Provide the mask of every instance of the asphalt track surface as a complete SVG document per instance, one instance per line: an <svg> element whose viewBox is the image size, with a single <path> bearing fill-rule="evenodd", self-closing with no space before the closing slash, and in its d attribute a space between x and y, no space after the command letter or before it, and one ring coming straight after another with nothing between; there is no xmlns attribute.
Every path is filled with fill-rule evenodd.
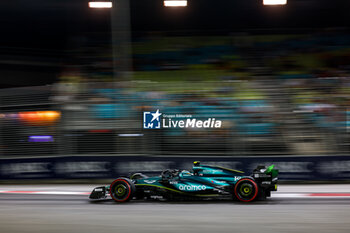
<svg viewBox="0 0 350 233"><path fill-rule="evenodd" d="M200 233L209 232L213 233L224 232L276 232L280 233L287 232L324 232L328 233L337 232L350 232L350 195L350 185L308 185L294 186L281 185L276 195L266 201L251 203L241 203L228 201L190 202L162 202L156 201L148 202L136 201L124 204L116 203L110 200L95 202L90 202L87 198L86 192L90 191L95 185L87 185L76 186L68 185L36 186L32 185L20 186L0 185L0 212L0 233L23 232L33 233L68 232L101 233L106 232L110 233L137 232L149 233L186 232ZM330 195L305 196L296 194L322 193L326 194L330 192L343 195ZM40 194L26 192L33 191L45 191Z"/></svg>

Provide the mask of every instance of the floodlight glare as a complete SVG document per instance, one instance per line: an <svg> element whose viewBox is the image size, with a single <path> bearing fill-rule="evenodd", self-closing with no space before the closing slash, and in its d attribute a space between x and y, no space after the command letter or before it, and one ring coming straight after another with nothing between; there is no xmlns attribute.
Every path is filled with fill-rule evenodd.
<svg viewBox="0 0 350 233"><path fill-rule="evenodd" d="M112 8L112 2L107 1L105 2L89 2L89 7L92 8Z"/></svg>
<svg viewBox="0 0 350 233"><path fill-rule="evenodd" d="M287 0L263 0L263 5L285 5L287 4Z"/></svg>
<svg viewBox="0 0 350 233"><path fill-rule="evenodd" d="M187 0L164 0L164 6L167 7L186 7L187 5Z"/></svg>

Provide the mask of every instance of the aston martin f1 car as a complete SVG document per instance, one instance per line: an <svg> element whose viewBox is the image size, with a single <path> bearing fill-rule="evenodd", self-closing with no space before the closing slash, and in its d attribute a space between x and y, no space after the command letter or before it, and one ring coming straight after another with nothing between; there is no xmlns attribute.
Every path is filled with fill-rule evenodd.
<svg viewBox="0 0 350 233"><path fill-rule="evenodd" d="M126 202L135 199L147 200L148 199L173 200L188 200L209 199L218 198L222 199L227 198L244 202L249 202L257 200L263 200L270 196L272 191L277 191L278 170L272 165L267 167L263 166L259 166L249 175L244 175L244 172L218 166L201 165L199 161L193 163L192 171L182 170L165 170L158 176L149 177L141 173L137 173L133 174L129 177L121 177L114 180L110 185L106 186L96 187L90 195L90 199L105 199L110 195L113 200L117 202Z"/></svg>

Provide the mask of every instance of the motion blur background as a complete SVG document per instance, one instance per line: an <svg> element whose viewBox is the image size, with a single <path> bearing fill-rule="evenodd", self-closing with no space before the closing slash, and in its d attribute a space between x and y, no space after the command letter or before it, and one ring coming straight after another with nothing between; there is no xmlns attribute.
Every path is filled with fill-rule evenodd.
<svg viewBox="0 0 350 233"><path fill-rule="evenodd" d="M115 156L112 161L133 160L137 156L162 156L161 160L172 160L173 156L202 156L203 160L232 161L249 156L254 161L284 161L282 172L310 172L301 179L308 179L313 172L330 169L331 165L314 165L320 159L342 165L342 176L336 175L333 179L347 179L350 172L348 120L350 85L350 37L348 13L350 9L349 0L289 0L287 6L264 6L260 0L222 0L218 1L202 0L188 1L188 7L166 8L161 0L133 0L128 8L125 0L117 1L112 9L94 9L88 7L88 0L35 1L14 0L0 2L0 93L0 155L2 159L2 175L8 178L47 178L51 176L38 176L38 166L28 166L34 161L25 159L36 157L36 162L46 161L55 156L81 162L78 171L84 168L82 161L110 161L103 156ZM211 117L224 121L221 129L175 129L143 130L142 125L142 112L158 110L164 114L190 114L199 118ZM101 169L116 171L112 162ZM58 170L51 160L45 169ZM11 169L11 164L25 164ZM229 163L228 166L235 167L237 163ZM114 172L105 174L109 179ZM26 177L21 173L27 168ZM93 168L88 166L86 172Z"/></svg>
<svg viewBox="0 0 350 233"><path fill-rule="evenodd" d="M187 0L187 7L163 7L163 0L113 0L113 8L101 9L89 8L87 0L0 0L0 232L17 233L117 232L144 233L184 232L189 233L207 232L330 233L349 232L350 162L349 150L350 40L350 0L288 0L287 5L263 6L263 0ZM159 174L163 169L191 169L192 161L246 171L246 176L259 165L274 164L279 171L278 191L265 201L244 204L230 201L182 202L178 203L134 201L125 205L112 201L88 202L88 196L94 187L110 184L113 179L136 172ZM222 127L214 129L143 129L142 112L158 110L164 114L189 114L198 119L214 118L223 122Z"/></svg>

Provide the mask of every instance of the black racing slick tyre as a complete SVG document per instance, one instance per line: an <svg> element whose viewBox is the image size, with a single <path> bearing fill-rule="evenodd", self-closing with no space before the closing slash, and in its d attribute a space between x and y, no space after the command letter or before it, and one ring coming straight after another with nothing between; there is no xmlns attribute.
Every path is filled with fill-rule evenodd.
<svg viewBox="0 0 350 233"><path fill-rule="evenodd" d="M115 180L114 180L110 186L110 195L114 201L119 202L125 202L129 201L133 198L136 188L134 184L130 179L126 178L119 178Z"/></svg>
<svg viewBox="0 0 350 233"><path fill-rule="evenodd" d="M237 182L234 188L234 193L236 197L239 201L245 202L249 202L253 201L257 198L259 190L258 187L257 183L254 180L246 178L243 178Z"/></svg>

